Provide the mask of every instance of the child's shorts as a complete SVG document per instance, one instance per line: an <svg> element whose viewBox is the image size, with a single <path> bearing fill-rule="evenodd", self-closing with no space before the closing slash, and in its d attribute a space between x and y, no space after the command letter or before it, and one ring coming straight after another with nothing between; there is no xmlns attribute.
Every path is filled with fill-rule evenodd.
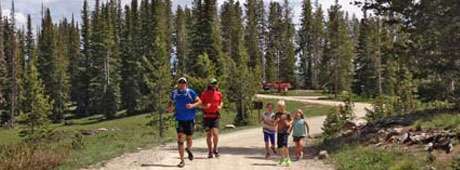
<svg viewBox="0 0 460 170"><path fill-rule="evenodd" d="M277 132L273 131L266 129L265 129L263 130L264 136L264 142L267 143L270 141L270 142L273 146L275 143L275 133Z"/></svg>
<svg viewBox="0 0 460 170"><path fill-rule="evenodd" d="M295 142L299 142L299 141L304 139L306 137L304 136L293 136L293 141Z"/></svg>
<svg viewBox="0 0 460 170"><path fill-rule="evenodd" d="M278 149L279 148L288 147L288 139L289 133L285 132L281 132L283 133L278 133L277 138Z"/></svg>

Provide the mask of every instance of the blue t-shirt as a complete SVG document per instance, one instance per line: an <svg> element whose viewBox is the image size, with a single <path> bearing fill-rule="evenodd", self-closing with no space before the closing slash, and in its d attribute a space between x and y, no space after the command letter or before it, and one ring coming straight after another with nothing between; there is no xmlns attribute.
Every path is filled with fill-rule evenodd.
<svg viewBox="0 0 460 170"><path fill-rule="evenodd" d="M181 90L177 89L173 90L170 97L171 101L173 101L175 105L175 116L176 120L183 121L195 120L196 111L196 109L188 109L186 108L186 104L190 104L194 102L197 98L197 94L191 89L187 88L186 90Z"/></svg>

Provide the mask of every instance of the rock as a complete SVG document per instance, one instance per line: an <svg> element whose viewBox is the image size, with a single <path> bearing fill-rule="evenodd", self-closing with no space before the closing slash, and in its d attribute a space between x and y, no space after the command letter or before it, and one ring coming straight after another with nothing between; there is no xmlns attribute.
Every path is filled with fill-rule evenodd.
<svg viewBox="0 0 460 170"><path fill-rule="evenodd" d="M451 143L449 143L448 148L449 149L445 152L450 153L454 150L453 144Z"/></svg>
<svg viewBox="0 0 460 170"><path fill-rule="evenodd" d="M425 146L425 150L429 152L432 152L433 150L433 146L435 145L431 142L426 145Z"/></svg>
<svg viewBox="0 0 460 170"><path fill-rule="evenodd" d="M403 132L404 129L402 128L393 128L393 131L398 134L404 133Z"/></svg>
<svg viewBox="0 0 460 170"><path fill-rule="evenodd" d="M376 133L381 134L387 134L389 132L385 131L387 130L381 129Z"/></svg>
<svg viewBox="0 0 460 170"><path fill-rule="evenodd" d="M343 132L342 131L342 136L346 137L350 136L354 133L353 130L349 129L351 130L347 130Z"/></svg>
<svg viewBox="0 0 460 170"><path fill-rule="evenodd" d="M344 124L342 129L347 130L352 130L356 129L357 126L354 122L350 121L346 121Z"/></svg>
<svg viewBox="0 0 460 170"><path fill-rule="evenodd" d="M232 124L228 124L224 126L226 127L225 128L235 129L236 127L236 126Z"/></svg>
<svg viewBox="0 0 460 170"><path fill-rule="evenodd" d="M99 132L104 132L109 130L106 128L99 128L94 131Z"/></svg>
<svg viewBox="0 0 460 170"><path fill-rule="evenodd" d="M418 143L422 143L430 137L425 133L422 133L418 135L414 135L410 137L413 142Z"/></svg>
<svg viewBox="0 0 460 170"><path fill-rule="evenodd" d="M398 143L401 143L402 144L410 141L410 135L407 131L407 133L405 133L402 135L398 137Z"/></svg>
<svg viewBox="0 0 460 170"><path fill-rule="evenodd" d="M399 139L398 136L392 136L386 140L386 142L391 143L398 143Z"/></svg>
<svg viewBox="0 0 460 170"><path fill-rule="evenodd" d="M449 153L453 151L453 145L449 139L444 139L446 140L439 141L438 143L434 143L434 144L433 148L436 149L444 150L447 153Z"/></svg>
<svg viewBox="0 0 460 170"><path fill-rule="evenodd" d="M362 127L363 127L368 124L368 121L366 119L360 118L362 119L358 119L354 121L354 122L358 129Z"/></svg>
<svg viewBox="0 0 460 170"><path fill-rule="evenodd" d="M374 146L379 147L383 145L383 143L381 142L379 143L378 143Z"/></svg>
<svg viewBox="0 0 460 170"><path fill-rule="evenodd" d="M328 152L324 150L323 150L319 152L318 159L325 159L329 158Z"/></svg>

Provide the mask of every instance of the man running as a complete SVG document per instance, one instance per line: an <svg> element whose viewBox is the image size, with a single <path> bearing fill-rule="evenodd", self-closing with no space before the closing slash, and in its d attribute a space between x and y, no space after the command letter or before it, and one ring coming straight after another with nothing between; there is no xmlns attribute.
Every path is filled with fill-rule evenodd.
<svg viewBox="0 0 460 170"><path fill-rule="evenodd" d="M180 158L180 162L177 166L181 168L185 166L184 157L184 141L186 137L187 145L185 151L187 151L189 161L194 159L193 155L191 151L192 143L192 137L194 129L196 112L195 108L201 104L201 100L193 90L187 87L187 79L181 76L178 81L177 89L173 90L170 97L170 101L168 104L168 112L172 113L173 109L172 106L174 103L175 109L176 128L177 134L177 140Z"/></svg>
<svg viewBox="0 0 460 170"><path fill-rule="evenodd" d="M218 133L220 113L219 112L223 105L222 96L221 92L218 89L218 82L215 78L211 79L207 89L201 94L200 98L202 99L203 111L203 126L207 133L208 158L213 158L213 153L216 158L220 156L217 149L218 139Z"/></svg>

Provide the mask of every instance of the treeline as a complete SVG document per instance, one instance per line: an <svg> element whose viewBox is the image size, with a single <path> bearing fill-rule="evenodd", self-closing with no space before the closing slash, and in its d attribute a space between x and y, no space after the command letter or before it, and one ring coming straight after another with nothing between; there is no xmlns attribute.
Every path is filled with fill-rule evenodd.
<svg viewBox="0 0 460 170"><path fill-rule="evenodd" d="M41 27L33 33L29 15L26 29L16 29L14 17L2 18L0 24L0 106L2 124L13 127L15 118L23 119L39 117L61 123L68 110L79 116L103 114L108 118L114 117L118 111L126 109L128 115L149 112L161 112L177 77L187 76L190 80L192 87L199 91L205 88L209 77L217 77L221 83L221 88L232 107L238 111L237 120L243 120L260 83L278 81L290 82L298 88L321 89L337 94L343 91L349 91L366 97L392 96L404 111L414 108L415 99L458 101L459 92L457 88L459 67L458 26L447 21L458 22L458 1L428 1L399 3L383 4L379 1L363 3L364 18L359 19L346 13L337 2L327 10L327 18L317 0L314 4L309 0L303 1L300 25L294 25L292 10L288 0L282 3L271 2L267 8L262 0L247 0L245 5L233 0L226 1L218 8L216 0L194 0L191 7L179 7L173 11L170 0L132 0L132 4L122 7L120 0L110 0L104 4L97 0L92 11L85 0L81 13L81 23L76 23L75 18L53 21L49 9L43 10ZM442 13L434 9L445 9Z"/></svg>

